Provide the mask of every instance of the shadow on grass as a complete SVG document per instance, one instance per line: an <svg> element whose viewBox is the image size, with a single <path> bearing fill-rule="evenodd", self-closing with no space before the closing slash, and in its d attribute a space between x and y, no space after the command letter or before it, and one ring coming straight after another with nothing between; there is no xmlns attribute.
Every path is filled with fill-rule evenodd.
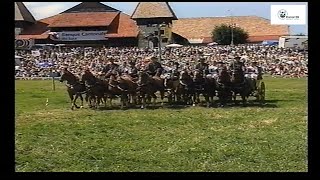
<svg viewBox="0 0 320 180"><path fill-rule="evenodd" d="M141 109L141 105L132 106L121 108L122 107L118 104L114 104L111 108L110 106L104 107L102 106L95 110L101 111L120 110L124 110L122 111L136 109L146 110L145 109L149 110L166 109L175 109L177 110L189 108L194 107L191 105L187 105L179 103L173 103L169 104L168 102L164 102L164 104L162 107L161 102L157 102L155 106L151 104L147 105L148 106L143 109ZM253 100L249 100L245 106L241 103L241 100L237 100L238 104L235 104L232 100L232 102L227 103L227 105L223 107L218 106L218 101L215 101L215 103L209 107L207 107L205 102L202 101L202 102L196 105L196 107L211 108L230 108L239 107L239 108L243 107L243 108L247 107L268 108L278 108L278 107L277 103L283 101L294 101L292 100L265 100L263 104L257 101Z"/></svg>

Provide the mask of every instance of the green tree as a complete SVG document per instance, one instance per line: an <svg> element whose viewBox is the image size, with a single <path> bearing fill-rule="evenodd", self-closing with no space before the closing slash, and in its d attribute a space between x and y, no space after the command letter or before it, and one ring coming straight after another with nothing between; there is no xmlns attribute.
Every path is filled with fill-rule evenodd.
<svg viewBox="0 0 320 180"><path fill-rule="evenodd" d="M227 45L231 44L232 35L231 30L232 27L228 25L224 24L223 24L219 26L216 26L212 32L212 37L213 41L218 43L219 44L223 45ZM248 37L248 33L243 29L239 27L233 27L233 40L234 44L243 44L247 42Z"/></svg>

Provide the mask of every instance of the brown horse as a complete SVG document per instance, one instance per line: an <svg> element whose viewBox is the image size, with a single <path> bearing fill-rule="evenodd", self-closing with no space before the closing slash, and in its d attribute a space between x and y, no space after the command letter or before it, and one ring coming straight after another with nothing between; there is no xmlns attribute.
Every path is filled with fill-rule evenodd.
<svg viewBox="0 0 320 180"><path fill-rule="evenodd" d="M193 80L191 76L188 72L184 70L180 74L179 81L179 85L177 90L177 94L182 96L182 98L183 102L187 104L193 104L193 100L195 99L194 94L195 96L194 90L195 92L195 86L194 88ZM178 97L179 101L181 98L181 97Z"/></svg>
<svg viewBox="0 0 320 180"><path fill-rule="evenodd" d="M138 78L138 86L137 90L142 101L141 109L144 109L146 106L146 99L149 97L153 98L153 105L155 106L156 101L157 97L155 94L158 91L157 82L154 78L150 77L148 73L142 71L138 73L139 80ZM162 91L164 92L164 90ZM164 97L164 93L163 94Z"/></svg>
<svg viewBox="0 0 320 180"><path fill-rule="evenodd" d="M168 93L167 97L168 95L168 100L169 104L173 102L178 101L178 99L176 98L180 97L178 93L179 81L179 75L175 76L173 72L170 76L166 76L164 79L164 85Z"/></svg>
<svg viewBox="0 0 320 180"><path fill-rule="evenodd" d="M205 97L204 91L205 79L203 75L200 70L195 70L193 73L193 79L194 89L195 87L194 91L194 95L193 106L195 106L195 105L200 103L200 94L203 94Z"/></svg>
<svg viewBox="0 0 320 180"><path fill-rule="evenodd" d="M106 107L106 99L104 95L106 91L106 89L104 85L101 80L95 77L91 72L87 70L81 76L81 82L84 82L87 90L88 99L90 103L90 106L96 108L98 107L102 99L104 99L105 105ZM92 105L92 101L94 102Z"/></svg>
<svg viewBox="0 0 320 180"><path fill-rule="evenodd" d="M241 96L243 105L245 106L247 102L247 97L249 97L249 96L252 91L249 83L247 79L245 78L244 73L242 69L237 69L232 73L231 80L231 84L233 95L234 102L237 104L236 98L237 94L241 94L239 95Z"/></svg>
<svg viewBox="0 0 320 180"><path fill-rule="evenodd" d="M137 89L138 85L136 81L137 80L133 78L129 75L125 74L121 76L119 76L117 77L117 81L119 85L118 86L125 90L127 94L128 95L130 96L127 102L128 103L130 103L130 98L133 106L137 104Z"/></svg>
<svg viewBox="0 0 320 180"><path fill-rule="evenodd" d="M120 96L121 105L121 109L123 109L126 103L127 107L128 105L128 98L127 93L128 95L128 91L125 87L121 86L124 84L119 84L118 79L117 81L118 76L117 75L119 74L110 74L110 77L108 81L107 92L109 99L109 103L112 108L112 101L113 97L118 96Z"/></svg>
<svg viewBox="0 0 320 180"><path fill-rule="evenodd" d="M229 72L226 66L225 66L221 68L223 69L219 69L219 73L218 78L216 82L217 86L216 86L218 93L218 97L220 102L220 106L222 107L226 105L227 101L229 100L232 95L231 88L231 77Z"/></svg>
<svg viewBox="0 0 320 180"><path fill-rule="evenodd" d="M84 84L80 83L78 79L75 75L70 72L66 70L64 70L64 72L61 77L60 80L61 83L65 81L67 81L66 87L67 85L67 91L71 101L71 108L73 111L74 107L79 108L76 104L76 101L80 96L81 104L80 108L84 107L83 106L83 99L82 94L86 93L86 88ZM87 101L87 96L86 99Z"/></svg>

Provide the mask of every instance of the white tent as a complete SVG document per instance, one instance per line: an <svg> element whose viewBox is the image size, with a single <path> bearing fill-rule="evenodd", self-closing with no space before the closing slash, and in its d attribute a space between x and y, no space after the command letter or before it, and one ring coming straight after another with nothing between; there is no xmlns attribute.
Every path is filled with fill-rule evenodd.
<svg viewBox="0 0 320 180"><path fill-rule="evenodd" d="M219 44L215 42L212 42L207 44L209 46L213 46Z"/></svg>
<svg viewBox="0 0 320 180"><path fill-rule="evenodd" d="M183 45L177 44L170 44L165 47L175 48L176 46L176 48L183 47Z"/></svg>
<svg viewBox="0 0 320 180"><path fill-rule="evenodd" d="M57 44L54 46L65 46L65 44Z"/></svg>

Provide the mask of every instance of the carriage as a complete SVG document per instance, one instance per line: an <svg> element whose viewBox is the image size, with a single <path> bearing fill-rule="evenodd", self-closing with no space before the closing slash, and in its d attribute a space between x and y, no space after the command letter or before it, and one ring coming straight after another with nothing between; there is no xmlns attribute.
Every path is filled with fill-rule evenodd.
<svg viewBox="0 0 320 180"><path fill-rule="evenodd" d="M264 103L265 99L265 82L264 82L262 77L262 73L260 70L257 76L257 78L251 78L250 76L246 78L249 78L253 83L254 81L253 85L254 84L253 88L251 88L251 92L250 92L249 96L252 96L256 98L256 100L262 104Z"/></svg>
<svg viewBox="0 0 320 180"><path fill-rule="evenodd" d="M256 84L255 88L251 94L253 96L257 98L255 99L261 103L264 103L265 99L265 83L262 79L258 79L256 83Z"/></svg>
<svg viewBox="0 0 320 180"><path fill-rule="evenodd" d="M218 90L218 94L223 95L224 100L222 99L224 102L229 101L233 99L236 104L238 104L236 100L237 95L240 95L242 99L243 104L245 105L247 101L247 99L251 96L255 97L257 101L261 104L263 104L265 100L265 82L263 81L262 74L262 68L258 66L258 72L254 71L247 71L245 72L242 67L244 66L242 65L237 64L237 66L233 65L233 69L225 69L220 72L225 71L224 75L221 74L221 79L225 79L224 82L226 82L230 81L230 83L225 83L222 89ZM250 67L247 68L250 69Z"/></svg>

